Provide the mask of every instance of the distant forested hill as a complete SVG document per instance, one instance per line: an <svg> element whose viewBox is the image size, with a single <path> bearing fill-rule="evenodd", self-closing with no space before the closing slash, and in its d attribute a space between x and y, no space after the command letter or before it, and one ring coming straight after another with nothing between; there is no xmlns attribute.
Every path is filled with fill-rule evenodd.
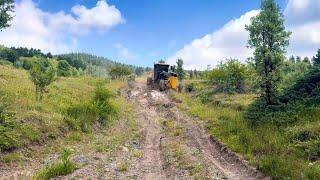
<svg viewBox="0 0 320 180"><path fill-rule="evenodd" d="M83 53L69 53L65 54L53 55L50 52L46 54L41 51L41 50L33 48L29 49L24 47L7 47L0 45L0 64L7 63L12 63L15 67L19 68L23 68L29 70L33 62L38 58L44 58L51 59L52 62L60 63L60 67L58 64L58 68L62 68L69 73L61 73L68 76L72 74L77 75L87 74L88 75L104 77L109 77L113 75L109 72L117 72L115 76L120 76L119 73L123 76L123 72L127 72L124 74L132 74L141 75L145 72L151 70L151 68L145 67L140 67L127 64L120 63L105 57L96 56L91 54Z"/></svg>

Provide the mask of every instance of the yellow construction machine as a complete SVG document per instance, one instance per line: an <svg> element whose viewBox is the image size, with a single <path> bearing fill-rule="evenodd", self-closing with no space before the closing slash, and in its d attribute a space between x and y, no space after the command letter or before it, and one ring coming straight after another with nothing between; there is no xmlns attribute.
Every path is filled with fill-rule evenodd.
<svg viewBox="0 0 320 180"><path fill-rule="evenodd" d="M170 65L165 63L154 63L153 79L152 77L148 77L147 84L155 89L159 89L160 91L164 91L170 89L172 89L177 90L179 85L178 75L174 72L170 71L169 70Z"/></svg>

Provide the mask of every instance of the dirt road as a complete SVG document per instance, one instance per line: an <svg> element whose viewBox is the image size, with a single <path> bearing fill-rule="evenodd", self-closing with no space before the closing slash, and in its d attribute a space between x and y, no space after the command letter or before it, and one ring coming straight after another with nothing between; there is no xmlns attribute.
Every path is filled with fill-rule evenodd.
<svg viewBox="0 0 320 180"><path fill-rule="evenodd" d="M256 170L224 146L207 134L204 127L194 119L190 118L184 113L178 110L170 99L167 94L152 90L148 90L144 85L140 84L131 85L129 93L129 98L135 101L138 107L139 118L139 122L142 126L145 135L145 139L142 150L145 156L136 164L135 172L139 174L142 179L168 179L192 179L196 178L215 179L264 179L263 175Z"/></svg>

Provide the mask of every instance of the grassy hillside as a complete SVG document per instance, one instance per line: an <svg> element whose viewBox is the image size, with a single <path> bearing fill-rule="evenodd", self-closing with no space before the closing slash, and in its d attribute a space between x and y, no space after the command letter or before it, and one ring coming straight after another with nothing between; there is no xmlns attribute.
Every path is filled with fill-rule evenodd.
<svg viewBox="0 0 320 180"><path fill-rule="evenodd" d="M10 65L0 65L0 120L0 150L3 151L24 147L31 144L41 144L51 139L55 139L60 137L71 131L76 131L80 129L71 126L66 119L70 119L67 111L82 104L90 104L93 100L97 84L102 84L103 89L108 89L115 95L117 90L125 85L125 82L115 81L111 82L102 78L95 78L87 76L73 77L66 78L60 77L48 87L48 91L45 95L44 99L40 102L35 99L35 88L29 77L29 73L25 70L15 68ZM120 97L111 98L111 104L117 107L125 105Z"/></svg>
<svg viewBox="0 0 320 180"><path fill-rule="evenodd" d="M242 155L266 174L278 179L320 179L320 117L320 106L308 106L293 114L286 114L290 117L295 119L294 123L279 126L277 123L270 123L282 118L278 116L274 116L269 119L269 123L265 123L258 126L252 126L245 117L245 113L249 105L255 101L257 95L253 94L215 94L206 98L206 103L201 103L201 98L196 98L195 93L184 93L180 94L174 94L175 98L181 99L184 102L178 106L192 115L197 117L205 123L210 133L225 143L233 150ZM204 85L200 85L204 88L211 88Z"/></svg>

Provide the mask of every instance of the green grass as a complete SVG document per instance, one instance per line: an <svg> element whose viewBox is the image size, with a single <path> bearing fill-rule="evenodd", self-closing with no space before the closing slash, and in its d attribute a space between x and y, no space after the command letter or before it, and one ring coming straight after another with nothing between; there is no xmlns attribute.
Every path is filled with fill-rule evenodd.
<svg viewBox="0 0 320 180"><path fill-rule="evenodd" d="M219 94L210 96L210 101L204 104L198 99L194 98L194 95L182 93L183 94L174 94L174 97L183 101L179 106L182 110L187 111L190 115L198 117L205 122L208 132L225 143L233 150L240 154L267 175L269 175L276 179L320 179L320 142L320 116L316 116L320 111L320 107L313 107L295 115L298 120L297 123L286 126L280 126L270 123L265 123L256 127L252 127L244 117L245 110L254 100L257 95L251 94ZM221 103L214 103L218 101Z"/></svg>
<svg viewBox="0 0 320 180"><path fill-rule="evenodd" d="M59 162L54 163L48 166L41 170L35 175L33 179L42 180L50 179L55 177L62 176L69 174L75 171L77 168L76 164L69 159L70 154L71 156L71 151L66 149L62 152L62 153L60 157Z"/></svg>
<svg viewBox="0 0 320 180"><path fill-rule="evenodd" d="M111 81L101 78L97 78L86 76L64 78L60 78L48 87L48 93L45 94L43 101L36 101L35 88L29 77L29 73L25 70L15 68L10 65L0 65L0 148L0 152L18 148L25 147L33 143L41 143L46 142L51 139L56 139L69 132L76 129L69 128L66 118L66 110L71 107L79 105L81 103L91 102L93 97L96 86L101 83L105 84L103 87L111 92L115 95L119 88L125 86L125 82L115 81ZM115 97L109 102L118 106L119 97Z"/></svg>

